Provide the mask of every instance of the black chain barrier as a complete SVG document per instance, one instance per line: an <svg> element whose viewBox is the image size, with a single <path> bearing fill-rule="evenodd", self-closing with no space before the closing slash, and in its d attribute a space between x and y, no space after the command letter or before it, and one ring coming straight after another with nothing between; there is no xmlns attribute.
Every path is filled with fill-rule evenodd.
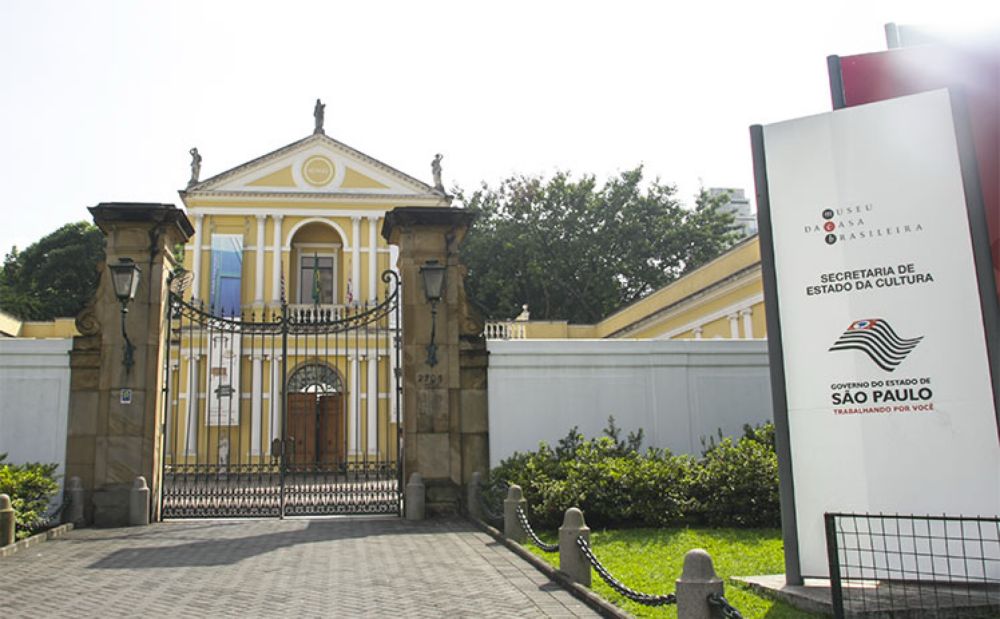
<svg viewBox="0 0 1000 619"><path fill-rule="evenodd" d="M725 597L719 594L710 594L707 599L710 606L722 609L724 619L743 619L742 614L735 608L731 605Z"/></svg>
<svg viewBox="0 0 1000 619"><path fill-rule="evenodd" d="M576 541L581 551L604 581L613 589L630 600L648 606L660 606L676 604L677 600L676 595L672 594L660 595L651 595L638 592L628 587L616 579L600 562L594 554L587 541L581 535Z"/></svg>
<svg viewBox="0 0 1000 619"><path fill-rule="evenodd" d="M558 544L548 544L541 540L534 531L529 522L527 516L522 507L519 504L516 509L516 513L519 521L522 528L536 546L540 549L545 552L553 553L559 550Z"/></svg>

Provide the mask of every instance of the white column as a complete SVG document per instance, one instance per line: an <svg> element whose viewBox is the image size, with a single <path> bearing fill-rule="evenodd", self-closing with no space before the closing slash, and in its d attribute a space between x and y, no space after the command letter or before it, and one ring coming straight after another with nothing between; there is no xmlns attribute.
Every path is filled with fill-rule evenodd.
<svg viewBox="0 0 1000 619"><path fill-rule="evenodd" d="M360 227L360 216L352 216L352 276L351 283L354 301L360 300Z"/></svg>
<svg viewBox="0 0 1000 619"><path fill-rule="evenodd" d="M367 416L367 449L369 454L373 454L377 453L378 445L378 426L377 421L378 399L377 368L378 364L377 355L369 355L367 360L368 372L368 376L366 392Z"/></svg>
<svg viewBox="0 0 1000 619"><path fill-rule="evenodd" d="M251 441L250 455L255 456L260 455L261 451L262 401L262 384L263 360L261 355L254 355L252 359L252 378L251 411Z"/></svg>
<svg viewBox="0 0 1000 619"><path fill-rule="evenodd" d="M755 336L753 335L752 314L752 308L746 308L740 311L740 315L743 320L743 334L745 339L751 339Z"/></svg>
<svg viewBox="0 0 1000 619"><path fill-rule="evenodd" d="M378 220L378 216L367 217L368 221L369 236L368 245L369 268L368 279L368 300L373 303L376 301L377 293L377 240L376 225Z"/></svg>
<svg viewBox="0 0 1000 619"><path fill-rule="evenodd" d="M698 340L702 339L703 329L703 328L699 326L694 329L694 337L697 341Z"/></svg>
<svg viewBox="0 0 1000 619"><path fill-rule="evenodd" d="M257 235L256 252L254 305L262 305L264 301L264 267L265 239L265 225L266 215L257 215Z"/></svg>
<svg viewBox="0 0 1000 619"><path fill-rule="evenodd" d="M730 325L730 329L731 339L739 339L739 323L738 318L739 318L737 313L733 313L728 315Z"/></svg>
<svg viewBox="0 0 1000 619"><path fill-rule="evenodd" d="M279 355L271 355L271 376L269 394L270 415L269 434L269 438L267 448L269 454L273 455L270 451L273 440L281 437L281 419L280 421L282 399L280 373L281 363L281 359Z"/></svg>
<svg viewBox="0 0 1000 619"><path fill-rule="evenodd" d="M194 213L193 257L192 266L192 300L200 299L201 271L202 242L202 233L203 215Z"/></svg>
<svg viewBox="0 0 1000 619"><path fill-rule="evenodd" d="M394 272L398 273L398 266L399 250L398 246L390 245L389 248L389 268Z"/></svg>
<svg viewBox="0 0 1000 619"><path fill-rule="evenodd" d="M282 215L272 215L273 227L272 258L272 287L271 302L277 304L281 299L281 262L283 249L282 234Z"/></svg>
<svg viewBox="0 0 1000 619"><path fill-rule="evenodd" d="M349 454L356 454L358 451L359 417L358 403L359 405L360 383L359 362L358 357L355 355L350 357L350 375L348 379L350 390L348 394L349 405L348 408L348 421L347 425Z"/></svg>
<svg viewBox="0 0 1000 619"><path fill-rule="evenodd" d="M186 423L185 454L190 456L197 454L197 437L199 402L199 388L198 381L199 375L197 370L198 360L198 355L193 355L188 358L187 394L186 401Z"/></svg>

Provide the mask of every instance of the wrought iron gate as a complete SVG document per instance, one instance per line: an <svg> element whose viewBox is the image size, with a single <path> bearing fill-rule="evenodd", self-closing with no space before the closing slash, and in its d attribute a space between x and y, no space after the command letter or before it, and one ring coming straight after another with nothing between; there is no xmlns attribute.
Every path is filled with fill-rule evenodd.
<svg viewBox="0 0 1000 619"><path fill-rule="evenodd" d="M400 513L402 492L400 398L399 278L389 270L381 276L386 285L384 300L345 306L290 306L284 301L277 307L241 313L214 311L187 301L172 286L164 368L163 462L160 502L162 518L220 517L282 517L290 515Z"/></svg>

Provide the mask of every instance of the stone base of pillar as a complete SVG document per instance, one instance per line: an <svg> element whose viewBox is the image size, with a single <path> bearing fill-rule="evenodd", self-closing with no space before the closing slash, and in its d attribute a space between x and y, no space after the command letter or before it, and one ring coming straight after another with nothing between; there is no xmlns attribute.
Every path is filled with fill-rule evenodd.
<svg viewBox="0 0 1000 619"><path fill-rule="evenodd" d="M405 507L405 518L408 520L424 520L426 516L426 507L425 487L420 473L413 473L405 489L404 505Z"/></svg>
<svg viewBox="0 0 1000 619"><path fill-rule="evenodd" d="M424 479L426 490L426 511L428 515L454 515L460 513L461 497L461 487L450 480L430 480Z"/></svg>
<svg viewBox="0 0 1000 619"><path fill-rule="evenodd" d="M130 494L129 519L129 526L144 526L150 524L150 492L145 479L141 475L135 479Z"/></svg>
<svg viewBox="0 0 1000 619"><path fill-rule="evenodd" d="M77 526L81 526L86 523L85 510L85 504L86 496L80 477L74 476L69 478L66 486L65 497L68 506L64 516L64 521L73 524Z"/></svg>
<svg viewBox="0 0 1000 619"><path fill-rule="evenodd" d="M92 494L93 508L93 524L97 527L123 527L129 525L129 521L132 484L109 484L100 488Z"/></svg>

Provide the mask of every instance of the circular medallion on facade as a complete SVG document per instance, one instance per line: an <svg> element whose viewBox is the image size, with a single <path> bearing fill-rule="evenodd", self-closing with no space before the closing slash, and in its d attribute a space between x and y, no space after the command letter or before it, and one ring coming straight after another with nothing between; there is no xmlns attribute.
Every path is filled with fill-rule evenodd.
<svg viewBox="0 0 1000 619"><path fill-rule="evenodd" d="M326 185L334 178L334 164L327 158L320 155L315 155L310 157L303 163L302 170L302 177L310 184L317 187Z"/></svg>

